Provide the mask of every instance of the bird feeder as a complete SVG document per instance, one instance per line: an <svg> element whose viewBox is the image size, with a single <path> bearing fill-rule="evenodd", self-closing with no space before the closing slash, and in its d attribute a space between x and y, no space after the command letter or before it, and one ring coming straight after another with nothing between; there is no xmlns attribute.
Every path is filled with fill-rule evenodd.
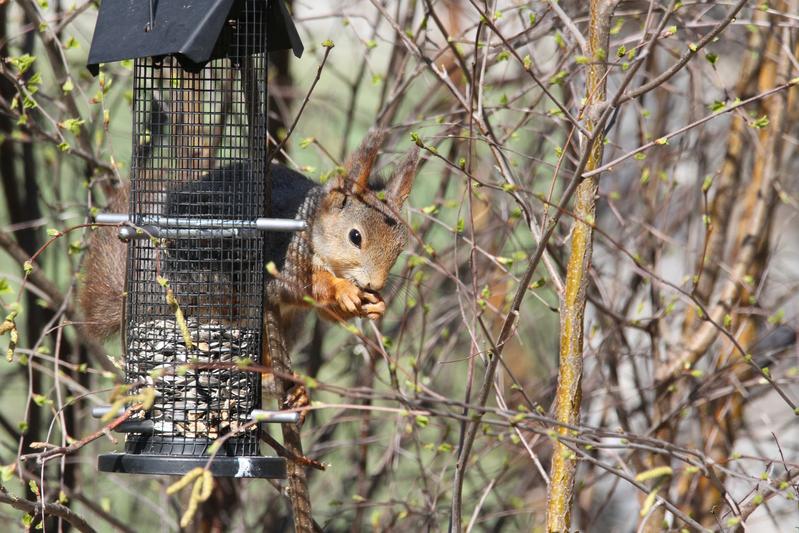
<svg viewBox="0 0 799 533"><path fill-rule="evenodd" d="M287 423L296 419L293 414L261 412L261 374L247 370L263 361L264 251L272 231L296 231L305 228L302 221L263 218L270 206L267 133L267 52L291 47L298 58L303 46L282 1L258 0L102 0L87 67L96 76L102 63L133 59L131 187L128 213L99 214L96 221L120 224L120 237L128 242L124 336L126 394L155 397L150 409L136 412L117 429L126 433L124 453L101 454L98 464L100 471L148 474L183 474L196 467L207 467L216 476L285 478L285 459L260 455L261 419Z"/></svg>

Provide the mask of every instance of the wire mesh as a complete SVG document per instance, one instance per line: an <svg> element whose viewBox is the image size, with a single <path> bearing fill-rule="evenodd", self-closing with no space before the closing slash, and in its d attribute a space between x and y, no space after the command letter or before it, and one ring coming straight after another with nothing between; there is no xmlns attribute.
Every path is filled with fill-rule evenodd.
<svg viewBox="0 0 799 533"><path fill-rule="evenodd" d="M129 244L126 319L126 375L132 394L153 386L157 394L153 407L145 416L154 421L152 434L128 434L126 452L166 455L204 455L213 440L228 434L221 455L258 455L259 428L241 431L252 410L260 407L260 374L241 369L249 361L260 362L264 284L264 233L229 231L241 222L263 216L266 204L266 1L244 0L235 3L223 33L228 56L210 62L196 74L183 70L174 57L136 59L134 66L132 183L129 210L133 223L142 228L157 217L182 220L163 238L132 239ZM204 224L224 219L227 231ZM201 230L185 221L198 221Z"/></svg>

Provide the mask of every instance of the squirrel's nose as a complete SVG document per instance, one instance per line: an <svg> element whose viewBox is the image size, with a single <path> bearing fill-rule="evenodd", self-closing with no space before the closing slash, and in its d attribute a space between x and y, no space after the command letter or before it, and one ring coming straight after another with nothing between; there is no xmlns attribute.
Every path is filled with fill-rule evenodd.
<svg viewBox="0 0 799 533"><path fill-rule="evenodd" d="M367 284L366 289L371 291L375 291L376 292L381 290L385 284L385 280L370 280Z"/></svg>

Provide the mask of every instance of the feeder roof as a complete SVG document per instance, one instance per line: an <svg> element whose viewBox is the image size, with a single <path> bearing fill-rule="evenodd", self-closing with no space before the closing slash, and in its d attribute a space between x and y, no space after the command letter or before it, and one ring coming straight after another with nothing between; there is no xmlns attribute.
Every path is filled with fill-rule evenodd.
<svg viewBox="0 0 799 533"><path fill-rule="evenodd" d="M210 60L227 56L231 48L229 28L225 23L237 0L102 0L87 64L89 71L95 76L99 71L99 64L137 58L174 55L186 70L198 71ZM300 57L303 51L303 45L291 18L282 0L261 0L266 11L265 15L268 51L292 49L296 57ZM153 25L150 29L151 6Z"/></svg>

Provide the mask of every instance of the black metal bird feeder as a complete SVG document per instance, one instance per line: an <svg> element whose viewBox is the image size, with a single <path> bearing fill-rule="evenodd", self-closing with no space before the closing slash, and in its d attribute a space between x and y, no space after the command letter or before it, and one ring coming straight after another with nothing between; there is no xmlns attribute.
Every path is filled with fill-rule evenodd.
<svg viewBox="0 0 799 533"><path fill-rule="evenodd" d="M245 367L262 362L265 232L303 230L303 221L262 218L269 205L267 126L267 52L290 47L299 58L302 43L281 0L102 0L88 62L88 68L96 76L102 63L134 59L132 126L131 184L128 213L99 215L97 221L121 223L120 235L128 244L124 335L125 377L130 393L154 395L151 409L136 412L117 429L127 433L124 453L103 454L99 459L100 471L151 474L183 474L196 467L208 467L215 476L285 478L285 459L260 455L260 421L291 422L295 414L261 412L261 376Z"/></svg>

